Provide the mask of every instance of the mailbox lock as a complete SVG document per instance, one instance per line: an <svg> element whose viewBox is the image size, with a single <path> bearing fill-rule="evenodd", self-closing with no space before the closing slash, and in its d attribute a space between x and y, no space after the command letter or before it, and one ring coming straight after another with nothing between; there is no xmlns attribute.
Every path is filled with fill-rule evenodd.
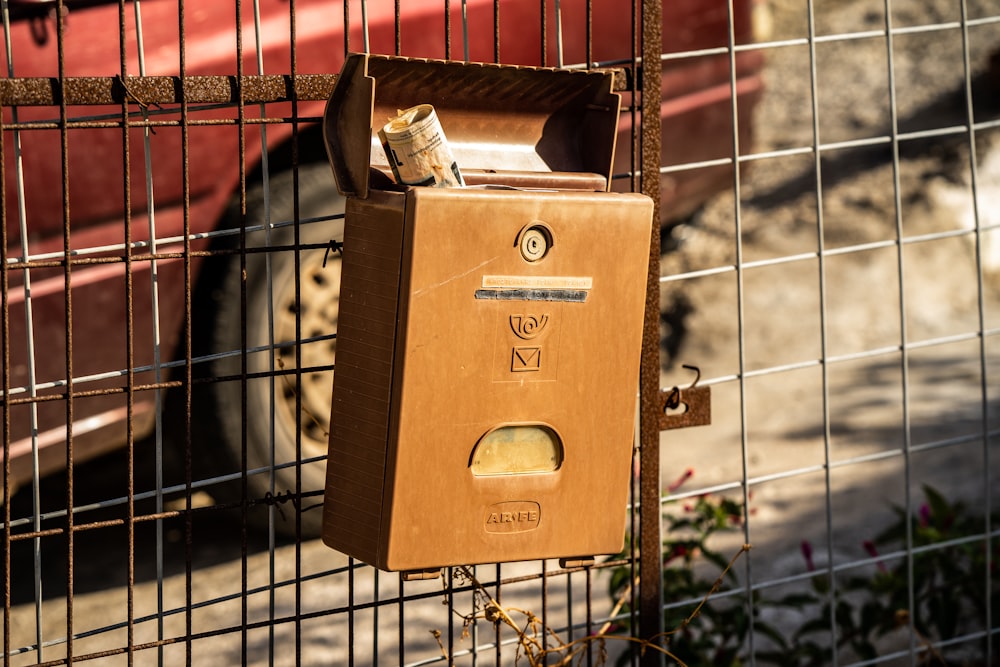
<svg viewBox="0 0 1000 667"><path fill-rule="evenodd" d="M543 223L535 223L521 230L518 236L517 244L524 260L528 262L537 262L544 258L553 244L551 230Z"/></svg>

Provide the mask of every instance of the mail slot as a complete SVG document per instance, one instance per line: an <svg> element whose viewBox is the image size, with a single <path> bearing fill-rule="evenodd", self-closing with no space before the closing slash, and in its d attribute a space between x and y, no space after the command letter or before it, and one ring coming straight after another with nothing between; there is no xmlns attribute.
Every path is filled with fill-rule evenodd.
<svg viewBox="0 0 1000 667"><path fill-rule="evenodd" d="M323 535L327 545L387 571L422 572L448 566L548 558L575 559L617 552L624 542L653 202L644 195L608 192L620 105L610 72L560 70L350 55L338 79L324 117L324 136L338 187L347 199ZM414 187L395 184L376 131L400 110L423 104L434 106L466 187Z"/></svg>

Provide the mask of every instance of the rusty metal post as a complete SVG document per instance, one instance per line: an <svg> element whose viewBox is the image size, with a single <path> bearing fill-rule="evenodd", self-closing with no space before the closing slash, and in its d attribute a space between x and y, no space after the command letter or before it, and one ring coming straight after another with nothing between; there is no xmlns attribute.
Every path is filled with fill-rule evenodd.
<svg viewBox="0 0 1000 667"><path fill-rule="evenodd" d="M661 124L659 109L661 97L662 0L642 0L641 135L641 190L654 201L654 222L650 243L645 316L640 375L640 502L639 627L641 639L658 638L664 630L662 608L661 543L659 421L659 283L660 261L659 247ZM646 650L641 660L643 667L658 667L664 663L661 653Z"/></svg>

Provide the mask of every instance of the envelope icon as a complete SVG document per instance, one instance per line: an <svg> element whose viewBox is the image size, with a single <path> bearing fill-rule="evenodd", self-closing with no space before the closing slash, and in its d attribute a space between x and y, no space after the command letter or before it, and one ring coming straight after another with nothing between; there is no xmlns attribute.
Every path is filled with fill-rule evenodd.
<svg viewBox="0 0 1000 667"><path fill-rule="evenodd" d="M539 371L541 367L540 363L541 359L541 346L531 346L527 347L513 347L511 372Z"/></svg>

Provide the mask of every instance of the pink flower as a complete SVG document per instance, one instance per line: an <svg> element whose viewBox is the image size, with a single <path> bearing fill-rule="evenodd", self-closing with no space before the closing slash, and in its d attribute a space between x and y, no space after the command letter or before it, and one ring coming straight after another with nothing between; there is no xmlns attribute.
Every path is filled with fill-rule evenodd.
<svg viewBox="0 0 1000 667"><path fill-rule="evenodd" d="M672 547L667 557L664 562L664 564L668 563L677 558L681 558L685 557L688 553L686 546L682 544L677 544Z"/></svg>
<svg viewBox="0 0 1000 667"><path fill-rule="evenodd" d="M667 488L667 492L672 493L683 486L685 482L694 477L694 468L689 468L669 486Z"/></svg>
<svg viewBox="0 0 1000 667"><path fill-rule="evenodd" d="M800 546L803 557L808 571L815 571L815 566L813 558L813 549L811 543L807 540L802 540Z"/></svg>
<svg viewBox="0 0 1000 667"><path fill-rule="evenodd" d="M694 468L687 468L681 476L667 487L668 493L673 493L679 489L684 483L694 475Z"/></svg>
<svg viewBox="0 0 1000 667"><path fill-rule="evenodd" d="M871 557L877 559L879 558L879 554L875 544L870 540L866 540L863 544L865 549ZM881 560L877 560L877 568L883 573L887 573L887 568Z"/></svg>
<svg viewBox="0 0 1000 667"><path fill-rule="evenodd" d="M920 506L919 511L919 523L920 527L926 527L929 525L931 517L931 511L928 505L925 503Z"/></svg>

